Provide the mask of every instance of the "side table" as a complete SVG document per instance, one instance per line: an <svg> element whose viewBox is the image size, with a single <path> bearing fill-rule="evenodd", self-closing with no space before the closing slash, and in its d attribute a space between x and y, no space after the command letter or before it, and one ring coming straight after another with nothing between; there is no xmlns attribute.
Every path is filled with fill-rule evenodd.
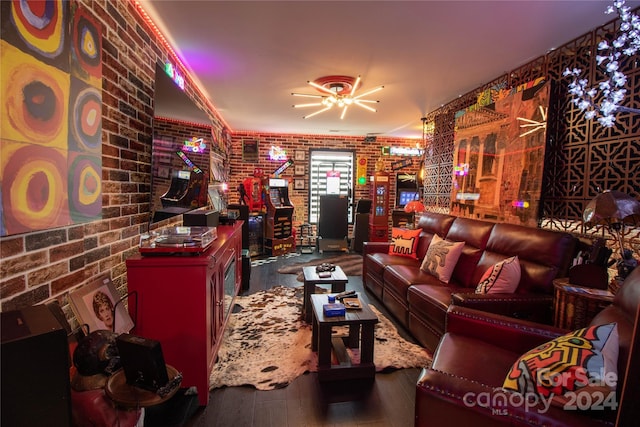
<svg viewBox="0 0 640 427"><path fill-rule="evenodd" d="M315 293L315 285L331 285L331 292L334 293L344 292L348 281L347 277L339 266L335 266L335 270L331 272L331 277L319 277L315 266L309 266L307 267L303 267L304 283L303 315L306 322L311 323L312 318L310 302L310 295Z"/></svg>
<svg viewBox="0 0 640 427"><path fill-rule="evenodd" d="M554 291L554 326L569 330L574 330L586 327L596 315L613 301L614 295L607 290L584 287L570 284L568 278L553 279Z"/></svg>
<svg viewBox="0 0 640 427"><path fill-rule="evenodd" d="M362 308L357 310L347 310L344 316L324 317L323 305L328 303L328 294L315 294L310 296L313 314L312 333L312 351L318 351L318 381L346 380L348 379L375 378L375 368L374 359L375 325L378 321L377 315L371 310L367 304L362 304ZM349 333L347 337L333 336L332 332L333 326L348 326ZM355 363L350 357L347 351L346 346L350 348L360 348L360 358L359 363ZM331 359L332 350L339 363L332 366Z"/></svg>
<svg viewBox="0 0 640 427"><path fill-rule="evenodd" d="M147 407L161 404L173 397L180 387L180 383L176 384L174 388L165 396L161 396L154 392L137 387L126 383L126 377L123 369L120 369L110 376L105 387L105 391L108 397L112 399L115 403L125 407ZM167 370L169 381L174 380L179 372L171 366L167 365Z"/></svg>

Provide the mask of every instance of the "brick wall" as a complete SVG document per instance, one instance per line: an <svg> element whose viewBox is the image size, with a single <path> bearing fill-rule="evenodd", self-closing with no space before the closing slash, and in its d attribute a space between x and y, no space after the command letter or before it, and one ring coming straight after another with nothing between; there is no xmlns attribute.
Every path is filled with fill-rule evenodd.
<svg viewBox="0 0 640 427"><path fill-rule="evenodd" d="M126 293L126 258L137 251L140 233L146 231L149 217L152 122L156 62L171 59L171 55L161 40L152 32L131 1L90 0L76 3L88 10L102 26L103 53L102 108L102 220L89 223L25 234L4 237L0 241L0 310L7 311L53 299L59 300L68 316L73 320L68 304L68 292L107 272L122 294ZM208 105L187 77L186 92L202 107ZM212 114L214 126L221 127L221 121Z"/></svg>

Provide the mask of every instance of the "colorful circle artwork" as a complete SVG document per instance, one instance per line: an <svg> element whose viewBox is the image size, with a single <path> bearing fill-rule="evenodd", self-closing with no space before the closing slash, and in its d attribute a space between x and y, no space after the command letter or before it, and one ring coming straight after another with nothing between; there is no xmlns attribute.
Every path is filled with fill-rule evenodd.
<svg viewBox="0 0 640 427"><path fill-rule="evenodd" d="M3 175L4 179L2 196L4 220L7 233L11 234L44 229L68 224L68 217L66 175L66 159L58 150L40 146L26 146L19 149L7 160Z"/></svg>
<svg viewBox="0 0 640 427"><path fill-rule="evenodd" d="M85 150L94 151L100 148L101 144L101 123L102 115L100 94L96 88L88 87L79 93L74 102L71 113L71 130L76 141L80 148Z"/></svg>
<svg viewBox="0 0 640 427"><path fill-rule="evenodd" d="M101 36L97 27L93 23L82 9L78 9L75 14L74 19L74 29L71 40L74 52L81 68L87 72L93 77L101 78L102 67L101 56Z"/></svg>
<svg viewBox="0 0 640 427"><path fill-rule="evenodd" d="M102 209L101 190L101 168L96 159L86 156L77 156L72 162L69 169L69 205L71 218L75 221L81 221L89 219L99 218Z"/></svg>
<svg viewBox="0 0 640 427"><path fill-rule="evenodd" d="M58 56L62 52L64 43L65 24L65 19L64 14L65 8L62 0L27 1L13 0L11 10L11 19L20 37L26 45L43 56L48 58L52 58Z"/></svg>
<svg viewBox="0 0 640 427"><path fill-rule="evenodd" d="M33 64L26 63L11 70L11 74L8 78L5 106L8 118L13 128L24 136L24 141L37 141L45 143L56 138L62 129L64 109L63 101L64 97L62 89L56 80L43 69Z"/></svg>

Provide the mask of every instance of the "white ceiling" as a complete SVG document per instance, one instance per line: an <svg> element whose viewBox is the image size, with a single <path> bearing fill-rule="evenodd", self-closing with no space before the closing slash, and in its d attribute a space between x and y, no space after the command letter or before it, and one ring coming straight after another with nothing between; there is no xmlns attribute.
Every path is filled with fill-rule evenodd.
<svg viewBox="0 0 640 427"><path fill-rule="evenodd" d="M421 117L444 104L617 17L603 13L611 1L545 0L527 1L202 1L139 0L183 61L232 131L255 131L279 133L357 135L372 134L416 138L421 136ZM370 97L380 101L375 113L352 106L342 121L338 111L329 111L308 119L301 117L317 109L295 109L291 106L305 99L291 96L292 92L318 94L305 82L327 75L362 76L361 92L382 84L386 88ZM640 1L628 1L627 5L637 7Z"/></svg>

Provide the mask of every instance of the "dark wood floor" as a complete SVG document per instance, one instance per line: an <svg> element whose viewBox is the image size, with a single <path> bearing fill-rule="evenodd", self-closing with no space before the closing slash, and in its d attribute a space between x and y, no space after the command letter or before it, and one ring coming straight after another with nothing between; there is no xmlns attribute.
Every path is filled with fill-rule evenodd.
<svg viewBox="0 0 640 427"><path fill-rule="evenodd" d="M414 425L415 384L421 369L403 369L387 373L377 373L374 381L319 383L316 373L308 373L299 377L286 388L269 391L259 391L251 387L226 387L210 391L209 405L200 408L188 423L186 427L205 426L209 427L244 426L298 427L309 426L384 426L405 427ZM301 286L294 275L277 273L278 268L285 264L338 255L334 253L315 253L292 257L280 256L273 262L251 268L250 290L242 294L249 294L278 285L289 286ZM373 302L387 317L393 320L375 298L363 290L362 276L350 276L348 288L357 290L365 302ZM407 332L399 327L399 331L406 339L411 339Z"/></svg>

